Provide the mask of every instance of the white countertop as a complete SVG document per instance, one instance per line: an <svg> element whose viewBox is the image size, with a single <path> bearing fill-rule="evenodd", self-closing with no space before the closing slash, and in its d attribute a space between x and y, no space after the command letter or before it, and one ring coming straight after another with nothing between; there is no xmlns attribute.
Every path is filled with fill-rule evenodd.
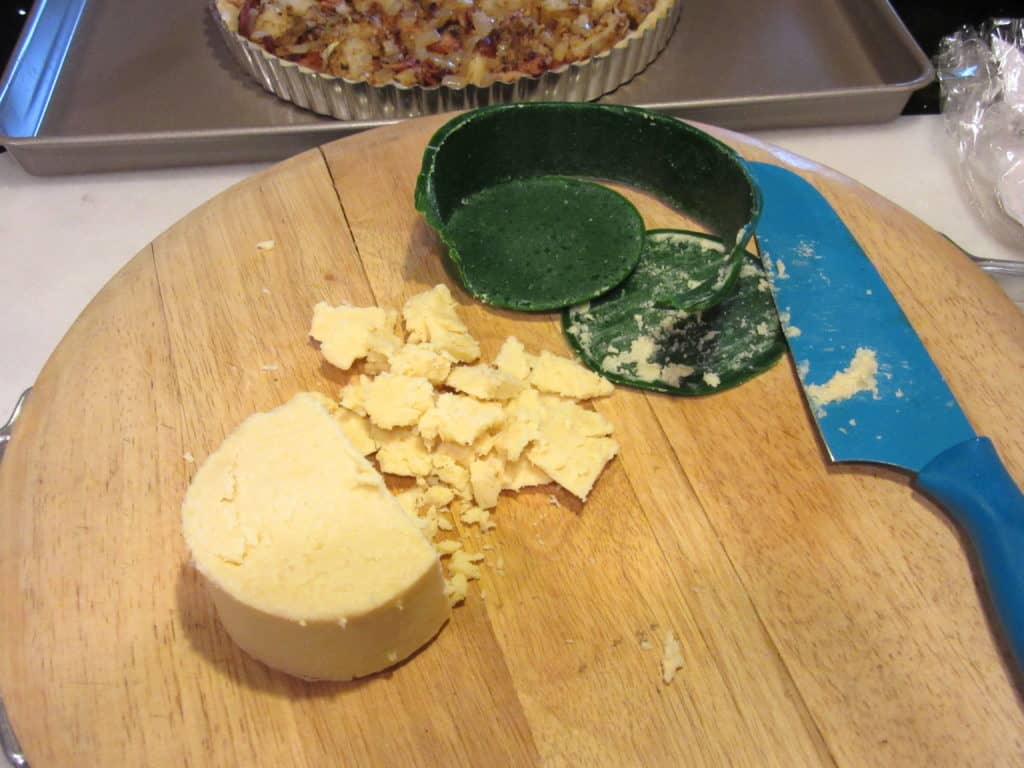
<svg viewBox="0 0 1024 768"><path fill-rule="evenodd" d="M4 363L0 368L0 424L22 390L31 385L45 361L83 308L121 266L183 215L226 188L266 166L246 165L45 178L27 175L9 154L0 155L0 342ZM754 136L830 167L876 190L946 235L977 257L1024 260L1024 243L1016 247L994 240L969 204L957 177L954 150L938 116L916 116L871 126L756 132Z"/></svg>

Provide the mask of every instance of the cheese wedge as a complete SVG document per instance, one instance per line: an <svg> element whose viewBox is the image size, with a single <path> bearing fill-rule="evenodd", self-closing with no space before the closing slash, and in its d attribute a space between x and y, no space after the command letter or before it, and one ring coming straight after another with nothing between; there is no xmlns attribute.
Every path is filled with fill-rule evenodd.
<svg viewBox="0 0 1024 768"><path fill-rule="evenodd" d="M205 462L192 481L182 508L184 536L196 567L203 576L226 631L243 650L273 668L308 679L347 680L382 670L413 654L439 632L450 612L438 554L385 486L382 478L345 436L342 428L314 394L302 393L278 409L248 417Z"/></svg>

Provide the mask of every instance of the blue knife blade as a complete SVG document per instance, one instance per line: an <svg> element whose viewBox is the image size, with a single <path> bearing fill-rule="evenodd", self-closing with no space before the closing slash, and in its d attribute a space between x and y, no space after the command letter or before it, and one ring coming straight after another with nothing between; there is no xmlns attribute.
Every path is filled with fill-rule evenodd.
<svg viewBox="0 0 1024 768"><path fill-rule="evenodd" d="M990 440L977 436L928 352L870 260L827 200L806 180L785 168L762 163L747 163L764 199L756 234L769 282L809 408L832 460L884 463L916 474L915 485L939 503L958 522L976 548L989 591L1017 665L1024 668L1024 496L1002 464Z"/></svg>

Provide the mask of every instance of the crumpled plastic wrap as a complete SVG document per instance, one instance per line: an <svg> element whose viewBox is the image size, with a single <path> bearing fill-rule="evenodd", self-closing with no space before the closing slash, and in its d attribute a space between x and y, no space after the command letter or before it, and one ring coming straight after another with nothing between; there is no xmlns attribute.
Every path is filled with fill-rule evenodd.
<svg viewBox="0 0 1024 768"><path fill-rule="evenodd" d="M964 27L942 40L935 62L941 90L942 110L947 133L956 140L961 176L973 203L994 235L1016 246L1024 246L1024 19L992 19L978 28Z"/></svg>

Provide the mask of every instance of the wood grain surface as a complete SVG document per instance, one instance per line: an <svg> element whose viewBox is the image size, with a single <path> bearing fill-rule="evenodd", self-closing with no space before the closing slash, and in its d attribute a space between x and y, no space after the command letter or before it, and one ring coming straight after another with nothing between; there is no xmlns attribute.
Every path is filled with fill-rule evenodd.
<svg viewBox="0 0 1024 768"><path fill-rule="evenodd" d="M324 364L307 334L313 304L320 300L399 307L408 295L448 281L488 358L513 333L531 349L568 353L555 315L521 315L475 304L445 275L439 242L412 207L412 193L424 144L444 117L405 122L306 152L232 188L184 218L129 262L82 314L41 373L0 470L0 690L32 766L641 766L1024 766L1024 706L959 536L943 514L893 470L827 464L788 359L736 390L688 400L621 389L596 405L614 424L621 450L584 506L549 487L501 497L493 533L459 529L468 550L491 544L481 580L435 641L396 669L352 684L307 683L269 670L241 653L225 634L187 558L180 530L180 500L199 463L251 412L273 408L301 389L335 394L343 377ZM980 433L991 435L1014 478L1024 480L1024 317L996 285L936 232L874 193L836 174L735 134L713 131L749 157L791 165L822 189L876 263ZM661 644L668 629L680 639L685 665L669 686L660 681ZM632 192L649 226L680 224L679 214Z"/></svg>

